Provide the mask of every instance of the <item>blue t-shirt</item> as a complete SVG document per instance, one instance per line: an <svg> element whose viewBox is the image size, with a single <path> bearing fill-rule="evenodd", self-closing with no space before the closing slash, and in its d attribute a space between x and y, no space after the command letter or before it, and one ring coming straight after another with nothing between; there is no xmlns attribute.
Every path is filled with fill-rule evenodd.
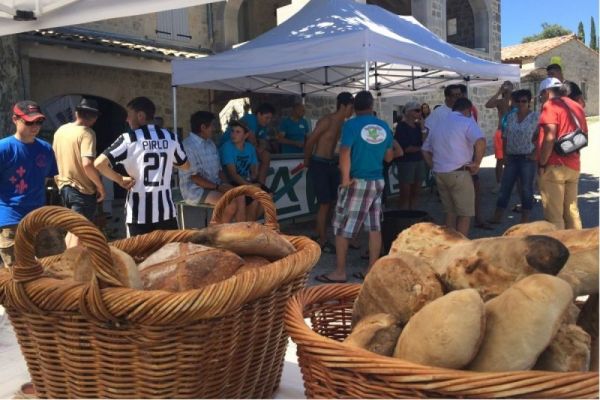
<svg viewBox="0 0 600 400"><path fill-rule="evenodd" d="M232 141L226 141L221 148L221 161L223 166L234 164L238 175L247 180L250 179L251 172L250 167L258 164L255 147L249 143L245 142L243 150L238 149Z"/></svg>
<svg viewBox="0 0 600 400"><path fill-rule="evenodd" d="M305 137L310 131L310 126L308 122L305 118L301 118L297 121L294 121L291 117L285 117L280 124L279 132L284 132L286 140L287 139L304 143ZM304 151L303 147L300 147L288 144L282 144L282 153L301 153Z"/></svg>
<svg viewBox="0 0 600 400"><path fill-rule="evenodd" d="M266 140L268 137L267 130L267 126L262 126L258 124L257 116L254 114L245 114L240 120L249 130L254 133L257 139L262 139ZM226 142L230 141L231 129L232 128L228 127L222 136L220 142L220 147Z"/></svg>
<svg viewBox="0 0 600 400"><path fill-rule="evenodd" d="M368 180L374 180L383 179L383 161L386 151L392 147L392 142L393 138L391 130L386 122L371 115L359 115L345 122L342 128L341 147L351 148L351 167L350 174L352 178Z"/></svg>
<svg viewBox="0 0 600 400"><path fill-rule="evenodd" d="M28 144L21 142L14 135L0 140L0 227L18 224L27 213L45 205L46 201L45 190L45 178L52 177L58 174L56 160L51 145L37 138L33 143Z"/></svg>

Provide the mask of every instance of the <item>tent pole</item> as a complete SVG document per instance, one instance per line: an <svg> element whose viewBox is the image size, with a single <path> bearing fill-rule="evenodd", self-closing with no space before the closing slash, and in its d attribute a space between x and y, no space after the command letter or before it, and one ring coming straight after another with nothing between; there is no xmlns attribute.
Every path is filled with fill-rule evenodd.
<svg viewBox="0 0 600 400"><path fill-rule="evenodd" d="M177 135L177 86L173 84L172 88L172 92L173 112L173 133Z"/></svg>
<svg viewBox="0 0 600 400"><path fill-rule="evenodd" d="M365 61L365 90L368 91L369 91L370 87L369 82L369 75L370 63L369 61Z"/></svg>

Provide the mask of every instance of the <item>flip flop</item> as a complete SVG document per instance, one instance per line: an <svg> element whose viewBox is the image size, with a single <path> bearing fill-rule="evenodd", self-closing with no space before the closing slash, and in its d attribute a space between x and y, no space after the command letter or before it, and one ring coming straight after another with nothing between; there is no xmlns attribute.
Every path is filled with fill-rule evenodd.
<svg viewBox="0 0 600 400"><path fill-rule="evenodd" d="M315 277L315 279L316 281L324 283L334 283L332 284L339 283L347 283L347 280L338 280L329 278L326 274L322 274Z"/></svg>
<svg viewBox="0 0 600 400"><path fill-rule="evenodd" d="M365 276L363 272L359 271L360 272L356 272L352 274L353 277L358 279L360 280L364 280L365 278Z"/></svg>

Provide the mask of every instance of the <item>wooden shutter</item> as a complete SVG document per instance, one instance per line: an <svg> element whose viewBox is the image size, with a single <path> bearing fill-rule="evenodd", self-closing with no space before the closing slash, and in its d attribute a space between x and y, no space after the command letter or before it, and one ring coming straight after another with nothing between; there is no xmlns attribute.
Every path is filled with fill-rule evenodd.
<svg viewBox="0 0 600 400"><path fill-rule="evenodd" d="M173 38L173 11L170 10L157 13L157 26L156 33L158 38L171 39Z"/></svg>
<svg viewBox="0 0 600 400"><path fill-rule="evenodd" d="M188 9L182 9L172 10L173 16L173 40L188 41L192 38L190 34L189 26Z"/></svg>

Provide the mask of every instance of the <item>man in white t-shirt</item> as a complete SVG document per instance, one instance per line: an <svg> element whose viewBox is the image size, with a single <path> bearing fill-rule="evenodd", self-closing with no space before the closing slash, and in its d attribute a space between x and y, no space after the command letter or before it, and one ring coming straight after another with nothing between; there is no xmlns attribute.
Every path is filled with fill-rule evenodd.
<svg viewBox="0 0 600 400"><path fill-rule="evenodd" d="M171 192L172 165L185 171L189 169L189 161L175 134L153 124L155 107L151 100L145 97L137 97L127 104L127 120L132 130L122 134L94 163L100 173L115 182L128 191L126 203L126 220L129 237L158 230L178 229L176 211ZM122 164L129 176L125 177L113 170L115 164Z"/></svg>
<svg viewBox="0 0 600 400"><path fill-rule="evenodd" d="M426 162L434 172L440 197L446 213L446 226L453 228L467 236L469 231L471 217L475 215L475 201L473 181L471 175L477 174L482 159L485 152L485 137L477 124L471 117L472 102L465 98L460 98L453 104L453 110L445 119L445 125L443 130L437 129L430 132L422 147L423 156Z"/></svg>

